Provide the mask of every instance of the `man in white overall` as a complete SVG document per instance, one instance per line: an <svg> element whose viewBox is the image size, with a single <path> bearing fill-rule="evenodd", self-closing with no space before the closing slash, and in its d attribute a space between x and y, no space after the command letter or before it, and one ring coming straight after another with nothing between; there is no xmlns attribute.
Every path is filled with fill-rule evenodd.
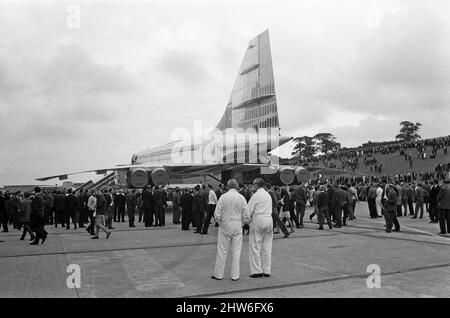
<svg viewBox="0 0 450 318"><path fill-rule="evenodd" d="M239 184L235 179L230 179L227 185L229 190L221 196L217 203L214 214L215 219L219 226L218 232L217 251L216 261L213 275L211 278L218 280L222 280L229 246L231 245L232 257L231 277L233 281L238 281L240 274L240 259L242 244L242 228L243 224L248 223L250 218L246 199L237 191Z"/></svg>
<svg viewBox="0 0 450 318"><path fill-rule="evenodd" d="M271 273L271 261L273 234L272 207L272 200L270 195L264 188L264 182L261 178L256 178L253 183L253 185L255 192L248 203L249 207L250 217L249 256L249 262L250 266L251 278L265 277L269 277Z"/></svg>

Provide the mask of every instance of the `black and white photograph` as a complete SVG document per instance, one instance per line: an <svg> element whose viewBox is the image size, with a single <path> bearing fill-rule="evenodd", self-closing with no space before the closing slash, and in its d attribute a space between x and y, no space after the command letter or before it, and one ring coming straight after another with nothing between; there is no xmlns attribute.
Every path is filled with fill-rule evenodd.
<svg viewBox="0 0 450 318"><path fill-rule="evenodd" d="M345 299L450 298L450 59L450 1L444 0L63 0L0 0L0 299L144 299L154 306L161 300L167 314L263 313L276 314L289 309L277 301L309 299Z"/></svg>

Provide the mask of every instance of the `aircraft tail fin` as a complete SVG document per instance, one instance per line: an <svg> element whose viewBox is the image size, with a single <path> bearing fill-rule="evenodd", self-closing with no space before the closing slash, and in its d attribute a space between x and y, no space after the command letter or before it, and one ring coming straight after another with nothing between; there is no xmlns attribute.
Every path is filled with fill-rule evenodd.
<svg viewBox="0 0 450 318"><path fill-rule="evenodd" d="M246 51L230 97L223 115L216 127L217 130L223 131L229 128L240 129L245 129L253 128L257 130L261 128L279 128L279 122L272 63L270 43L268 29L252 39L249 43Z"/></svg>

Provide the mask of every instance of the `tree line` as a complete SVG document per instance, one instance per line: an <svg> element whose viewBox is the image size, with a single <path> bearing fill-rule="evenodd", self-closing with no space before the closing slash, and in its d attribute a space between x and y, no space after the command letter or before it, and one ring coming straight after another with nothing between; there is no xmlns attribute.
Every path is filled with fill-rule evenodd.
<svg viewBox="0 0 450 318"><path fill-rule="evenodd" d="M308 161L320 154L325 155L334 153L342 149L340 143L335 140L337 139L332 133L320 133L313 136L303 136L294 138L295 145L292 154L293 157L302 161ZM395 136L396 142L413 142L421 139L421 137L418 133L422 124L417 122L415 123L408 121L402 121L400 124L401 127L399 133ZM367 144L371 144L370 140Z"/></svg>

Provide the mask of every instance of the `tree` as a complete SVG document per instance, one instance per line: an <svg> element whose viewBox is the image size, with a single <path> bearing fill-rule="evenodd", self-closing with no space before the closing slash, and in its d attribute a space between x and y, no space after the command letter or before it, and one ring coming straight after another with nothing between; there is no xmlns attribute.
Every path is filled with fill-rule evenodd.
<svg viewBox="0 0 450 318"><path fill-rule="evenodd" d="M321 133L317 134L313 137L316 141L317 145L317 149L323 153L326 154L332 153L337 151L341 148L341 144L337 142L336 141L336 137L330 133Z"/></svg>
<svg viewBox="0 0 450 318"><path fill-rule="evenodd" d="M313 158L317 151L315 142L314 137L304 136L302 137L298 137L293 140L296 144L292 153L293 156L300 159L301 160L307 160Z"/></svg>
<svg viewBox="0 0 450 318"><path fill-rule="evenodd" d="M415 141L419 139L421 139L421 137L418 133L422 124L417 122L415 124L411 122L407 121L402 121L400 124L401 127L400 132L397 136L396 134L396 139L400 141L407 142Z"/></svg>

